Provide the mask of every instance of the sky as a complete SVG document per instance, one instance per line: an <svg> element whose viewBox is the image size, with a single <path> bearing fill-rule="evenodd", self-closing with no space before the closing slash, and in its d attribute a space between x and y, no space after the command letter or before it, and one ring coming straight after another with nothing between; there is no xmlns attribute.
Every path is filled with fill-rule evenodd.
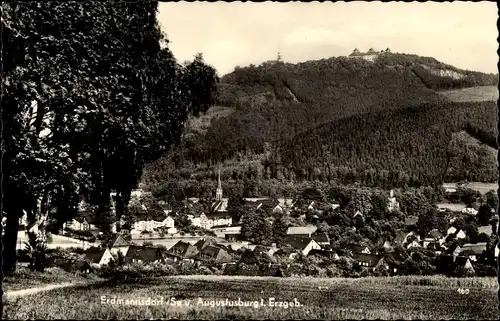
<svg viewBox="0 0 500 321"><path fill-rule="evenodd" d="M355 47L364 52L372 47L376 50L390 48L392 52L415 54L433 57L440 61L465 69L493 73L497 73L497 8L494 2L409 3L395 2L367 2L309 3L293 2L285 3L269 2L265 3L217 2L167 2L159 4L158 20L170 43L169 47L180 62L193 59L196 53L201 52L206 62L215 67L221 76L234 70L235 66L245 66L275 59L279 50L283 61L293 63L349 55Z"/></svg>

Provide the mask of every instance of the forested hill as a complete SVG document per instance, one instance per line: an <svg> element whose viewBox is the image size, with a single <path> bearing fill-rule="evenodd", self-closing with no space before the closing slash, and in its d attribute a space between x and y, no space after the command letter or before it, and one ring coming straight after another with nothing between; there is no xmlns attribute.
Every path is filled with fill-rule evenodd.
<svg viewBox="0 0 500 321"><path fill-rule="evenodd" d="M263 172L262 178L293 177L300 180L327 179L332 172L336 180L354 180L360 173L377 172L362 179L363 183L375 185L385 184L390 180L417 184L440 180L447 171L447 152L452 132L465 130L482 142L495 141L495 104L486 102L454 103L439 92L447 90L496 85L497 75L463 70L440 62L433 58L402 54L384 53L373 62L343 57L332 58L295 64L271 62L239 68L222 78L218 93L216 112L209 111L201 120L193 120L188 124L182 145L156 164L151 164L144 176L144 182L155 185L169 178L212 178L213 165L225 161L228 174L237 179L258 178L256 174L249 174L249 162L259 158L261 169L252 168L251 172ZM495 179L484 175L472 175L470 171L456 170L452 173L469 178L481 176L483 180ZM389 155L392 159L404 157L405 161L387 162L382 160ZM414 116L420 119L416 122L411 121ZM429 168L422 169L426 162Z"/></svg>
<svg viewBox="0 0 500 321"><path fill-rule="evenodd" d="M305 132L282 144L276 151L276 156L281 158L281 165L294 169L300 179L309 180L339 180L344 183L360 182L364 185L402 185L439 184L445 181L454 181L466 178L472 181L493 181L497 180L496 169L496 159L493 153L487 151L486 143L496 149L495 121L496 107L495 102L483 102L479 103L434 103L387 112L379 112L354 116L334 121ZM470 138L474 137L483 142L482 147L470 148L464 142L464 136ZM462 136L452 140L457 132L462 132Z"/></svg>

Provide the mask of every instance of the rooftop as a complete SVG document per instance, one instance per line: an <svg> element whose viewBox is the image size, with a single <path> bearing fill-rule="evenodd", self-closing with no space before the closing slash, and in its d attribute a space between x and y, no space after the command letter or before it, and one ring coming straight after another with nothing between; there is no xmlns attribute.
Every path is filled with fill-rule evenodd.
<svg viewBox="0 0 500 321"><path fill-rule="evenodd" d="M316 226L297 226L293 227L288 227L287 234L288 235L298 235L311 234L315 232L316 232L317 228Z"/></svg>
<svg viewBox="0 0 500 321"><path fill-rule="evenodd" d="M155 247L149 247L143 246L131 245L129 248L125 257L129 260L135 259L136 260L140 260L148 262L152 262L163 259L160 249L159 249Z"/></svg>

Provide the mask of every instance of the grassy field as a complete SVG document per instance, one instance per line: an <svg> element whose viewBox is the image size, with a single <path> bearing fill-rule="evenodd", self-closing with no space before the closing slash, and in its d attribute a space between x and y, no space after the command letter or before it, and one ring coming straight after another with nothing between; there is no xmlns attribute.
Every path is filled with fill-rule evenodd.
<svg viewBox="0 0 500 321"><path fill-rule="evenodd" d="M491 183L475 182L471 182L465 185L464 186L464 187L477 191L482 194L485 194L491 190L495 190L494 191L498 190L498 183ZM458 184L456 183L443 183L443 187L448 188L457 188Z"/></svg>
<svg viewBox="0 0 500 321"><path fill-rule="evenodd" d="M448 100L457 102L480 101L494 101L498 100L499 95L497 86L479 86L481 87L466 88L462 89L445 91L439 92L439 94L447 98Z"/></svg>
<svg viewBox="0 0 500 321"><path fill-rule="evenodd" d="M42 272L32 272L24 267L17 267L14 275L5 277L2 286L4 292L14 291L40 287L51 284L59 284L67 282L85 282L91 280L100 280L95 275L85 276L73 273L67 272L59 268L49 268Z"/></svg>
<svg viewBox="0 0 500 321"><path fill-rule="evenodd" d="M337 278L329 279L214 276L180 276L115 284L110 283L85 287L60 289L5 301L4 317L12 319L60 319L64 318L89 319L232 319L433 319L498 319L496 292L497 286L495 278L481 278L409 277L350 279ZM256 306L210 306L209 300L237 301L238 297L243 302L258 302ZM146 300L149 299L160 301L163 297L163 305L124 305L126 300ZM286 302L299 302L301 306L269 306L270 299ZM458 288L469 289L468 294L458 294ZM199 297L207 305L199 304ZM175 304L168 300L175 297Z"/></svg>

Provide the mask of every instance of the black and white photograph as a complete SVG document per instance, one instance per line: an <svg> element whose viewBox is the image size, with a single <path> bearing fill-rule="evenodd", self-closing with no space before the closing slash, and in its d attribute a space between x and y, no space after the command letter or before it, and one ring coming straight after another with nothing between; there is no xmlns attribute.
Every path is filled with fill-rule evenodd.
<svg viewBox="0 0 500 321"><path fill-rule="evenodd" d="M496 2L168 2L122 0L118 1L3 1L1 5L1 249L1 317L7 320L139 320L143 319L212 320L372 320L499 320L500 314L498 152L498 9Z"/></svg>

